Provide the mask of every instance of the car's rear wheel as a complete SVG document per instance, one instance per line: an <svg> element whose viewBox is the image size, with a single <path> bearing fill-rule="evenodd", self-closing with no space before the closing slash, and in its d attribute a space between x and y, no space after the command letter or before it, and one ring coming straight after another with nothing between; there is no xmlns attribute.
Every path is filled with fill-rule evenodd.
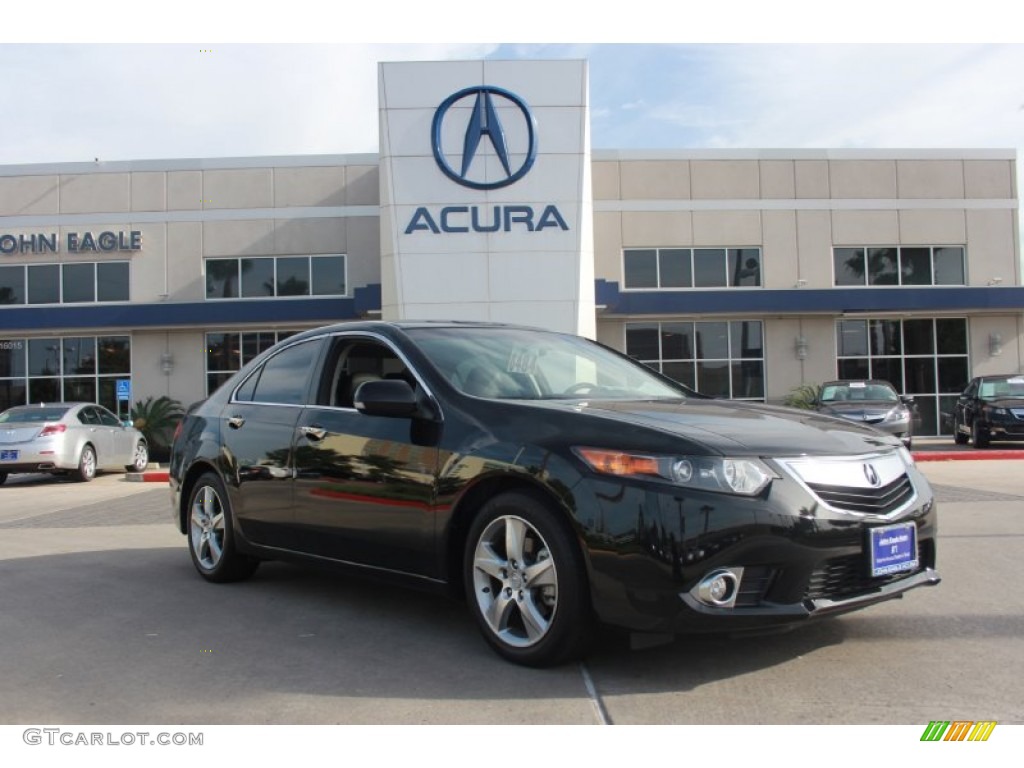
<svg viewBox="0 0 1024 768"><path fill-rule="evenodd" d="M190 554L195 567L202 577L209 581L219 583L243 580L253 574L259 565L259 561L239 553L235 545L229 497L220 478L215 473L206 473L199 478L193 488L189 498L189 510L188 531Z"/></svg>
<svg viewBox="0 0 1024 768"><path fill-rule="evenodd" d="M957 416L954 416L953 429L954 442L959 445L963 445L967 444L969 437L962 431L960 422Z"/></svg>
<svg viewBox="0 0 1024 768"><path fill-rule="evenodd" d="M469 605L484 637L496 652L510 661L529 666L551 666L582 656L590 639L592 618L584 568L579 548L568 527L542 500L526 492L508 492L491 499L473 521L468 537L464 565L465 583Z"/></svg>
<svg viewBox="0 0 1024 768"><path fill-rule="evenodd" d="M88 482L94 479L96 475L97 467L96 453L93 447L87 444L83 447L75 474L75 478L82 482Z"/></svg>
<svg viewBox="0 0 1024 768"><path fill-rule="evenodd" d="M148 465L149 461L148 446L144 440L140 440L136 446L133 456L132 464L126 466L126 470L133 472L143 472Z"/></svg>
<svg viewBox="0 0 1024 768"><path fill-rule="evenodd" d="M988 447L990 440L989 432L983 428L979 423L977 419L972 422L971 433L971 439L974 447L979 449Z"/></svg>
<svg viewBox="0 0 1024 768"><path fill-rule="evenodd" d="M4 484L8 476L8 472L0 472L0 485Z"/></svg>

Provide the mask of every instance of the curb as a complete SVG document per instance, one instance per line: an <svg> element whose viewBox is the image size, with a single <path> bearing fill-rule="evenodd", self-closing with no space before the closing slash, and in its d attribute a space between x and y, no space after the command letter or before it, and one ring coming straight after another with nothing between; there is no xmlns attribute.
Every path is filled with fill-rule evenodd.
<svg viewBox="0 0 1024 768"><path fill-rule="evenodd" d="M166 470L148 470L141 473L130 472L125 474L125 479L130 482L160 482L165 483L169 482L169 472Z"/></svg>
<svg viewBox="0 0 1024 768"><path fill-rule="evenodd" d="M942 461L954 461L961 460L965 461L988 460L1024 459L1024 451L1018 450L976 450L972 451L933 451L911 452L915 462Z"/></svg>

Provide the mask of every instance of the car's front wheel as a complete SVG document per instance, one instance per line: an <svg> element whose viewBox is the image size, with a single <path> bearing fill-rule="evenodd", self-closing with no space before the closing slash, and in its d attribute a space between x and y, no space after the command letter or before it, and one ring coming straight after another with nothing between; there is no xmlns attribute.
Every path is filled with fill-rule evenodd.
<svg viewBox="0 0 1024 768"><path fill-rule="evenodd" d="M8 472L0 472L0 485L4 484L8 476Z"/></svg>
<svg viewBox="0 0 1024 768"><path fill-rule="evenodd" d="M259 565L259 561L239 553L235 545L230 504L226 490L220 478L215 473L206 473L198 479L189 496L189 508L188 533L191 558L199 574L209 581L219 583L243 580L253 574Z"/></svg>
<svg viewBox="0 0 1024 768"><path fill-rule="evenodd" d="M485 639L501 656L516 663L537 667L558 664L582 656L591 637L592 616L581 554L568 526L544 501L527 492L508 492L495 497L484 506L473 522L468 537L464 563L465 583L469 605Z"/></svg>
<svg viewBox="0 0 1024 768"><path fill-rule="evenodd" d="M142 472L147 468L149 461L148 446L144 440L139 440L134 451L132 463L125 468L131 472Z"/></svg>
<svg viewBox="0 0 1024 768"><path fill-rule="evenodd" d="M971 433L971 439L974 447L980 449L989 447L990 437L988 432L979 422L977 418L972 422Z"/></svg>
<svg viewBox="0 0 1024 768"><path fill-rule="evenodd" d="M954 415L953 430L954 442L959 445L963 445L967 444L969 437L961 430L961 424L958 417Z"/></svg>
<svg viewBox="0 0 1024 768"><path fill-rule="evenodd" d="M93 447L87 444L83 448L80 455L78 465L75 471L75 478L82 482L88 482L94 479L96 475L97 467L96 453Z"/></svg>

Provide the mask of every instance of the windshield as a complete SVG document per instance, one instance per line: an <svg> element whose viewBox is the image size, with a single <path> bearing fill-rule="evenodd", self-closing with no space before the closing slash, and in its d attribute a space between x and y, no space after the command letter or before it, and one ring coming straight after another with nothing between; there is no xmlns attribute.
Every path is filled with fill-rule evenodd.
<svg viewBox="0 0 1024 768"><path fill-rule="evenodd" d="M1024 397L1024 377L1013 377L1008 379L995 381L985 380L980 385L979 397L985 399L1012 398L1020 398Z"/></svg>
<svg viewBox="0 0 1024 768"><path fill-rule="evenodd" d="M608 399L684 399L690 390L661 379L647 368L583 338L560 334L525 329L468 327L464 328L414 328L406 332L449 383L466 394L493 399L575 399L589 397Z"/></svg>
<svg viewBox="0 0 1024 768"><path fill-rule="evenodd" d="M0 414L0 423L26 423L59 421L68 411L68 407L35 407L30 406L12 408Z"/></svg>
<svg viewBox="0 0 1024 768"><path fill-rule="evenodd" d="M864 382L840 382L825 384L822 389L821 401L826 403L831 402L861 401L898 403L899 398L895 390L887 384Z"/></svg>

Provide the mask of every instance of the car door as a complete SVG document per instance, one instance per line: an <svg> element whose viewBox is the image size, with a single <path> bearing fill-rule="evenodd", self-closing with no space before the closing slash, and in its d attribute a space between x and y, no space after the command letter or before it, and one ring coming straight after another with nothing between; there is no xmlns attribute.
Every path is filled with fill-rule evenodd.
<svg viewBox="0 0 1024 768"><path fill-rule="evenodd" d="M352 399L362 382L401 377L423 392L423 384L393 346L381 339L364 336L342 335L332 338L314 404L304 410L298 424L296 448L296 526L302 549L319 556L409 573L430 575L434 567L434 499L438 468L438 423L419 419L371 416L357 412Z"/></svg>
<svg viewBox="0 0 1024 768"><path fill-rule="evenodd" d="M110 467L122 468L131 463L134 451L133 436L123 425L119 419L111 412L105 408L97 405L96 410L102 424L109 432L111 444L111 454L108 458Z"/></svg>
<svg viewBox="0 0 1024 768"><path fill-rule="evenodd" d="M970 426L977 411L978 405L977 399L980 380L974 378L957 401L958 421L959 425L968 432L970 431Z"/></svg>
<svg viewBox="0 0 1024 768"><path fill-rule="evenodd" d="M112 431L108 425L104 425L99 410L97 406L86 406L79 411L78 417L85 435L85 439L82 444L86 442L90 443L95 447L97 467L105 469L112 467L115 451L115 446Z"/></svg>
<svg viewBox="0 0 1024 768"><path fill-rule="evenodd" d="M235 391L221 412L224 471L236 519L245 537L255 543L290 549L295 547L293 530L294 516L292 507L294 474L293 447L297 422L308 397L310 386L322 346L322 338L316 338L287 346L276 352L250 374Z"/></svg>

